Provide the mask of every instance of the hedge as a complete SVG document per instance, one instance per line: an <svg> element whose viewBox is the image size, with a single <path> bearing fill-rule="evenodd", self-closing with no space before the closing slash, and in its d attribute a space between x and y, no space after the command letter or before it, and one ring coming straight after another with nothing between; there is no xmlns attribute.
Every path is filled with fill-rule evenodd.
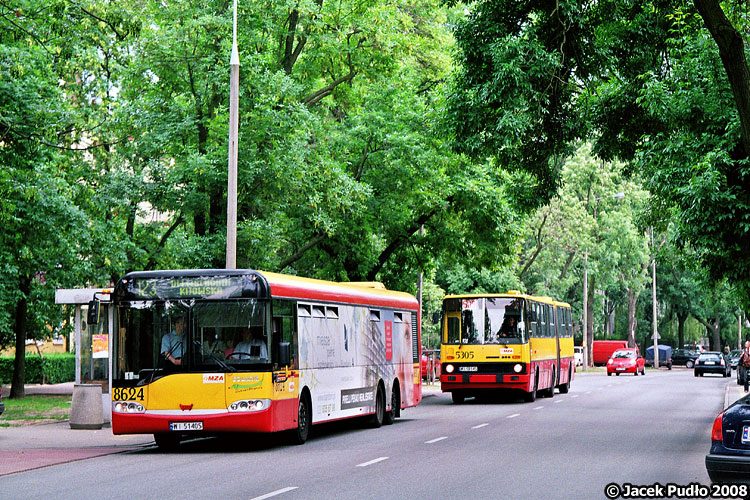
<svg viewBox="0 0 750 500"><path fill-rule="evenodd" d="M44 376L45 383L50 384L75 381L75 354L69 353L55 354L46 354L43 359L36 355L27 355L25 365L25 383L36 384L41 384ZM14 358L9 356L0 356L0 383L8 384L12 381Z"/></svg>

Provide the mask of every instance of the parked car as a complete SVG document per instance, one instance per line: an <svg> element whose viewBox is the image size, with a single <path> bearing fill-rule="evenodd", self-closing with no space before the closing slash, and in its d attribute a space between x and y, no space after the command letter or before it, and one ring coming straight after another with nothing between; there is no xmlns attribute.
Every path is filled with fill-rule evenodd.
<svg viewBox="0 0 750 500"><path fill-rule="evenodd" d="M621 373L633 373L636 377L639 373L645 376L645 359L641 356L637 348L622 348L613 352L611 357L607 362L607 375L610 376L614 373L617 377Z"/></svg>
<svg viewBox="0 0 750 500"><path fill-rule="evenodd" d="M720 374L724 377L728 377L731 376L731 368L729 364L728 356L718 351L706 351L697 358L694 368L694 376L702 376L706 373L715 373Z"/></svg>
<svg viewBox="0 0 750 500"><path fill-rule="evenodd" d="M574 346L574 354L575 366L582 366L583 364L583 346Z"/></svg>
<svg viewBox="0 0 750 500"><path fill-rule="evenodd" d="M706 350L703 345L697 344L685 344L684 343L683 348L696 352L700 354L704 352L706 352Z"/></svg>
<svg viewBox="0 0 750 500"><path fill-rule="evenodd" d="M740 355L741 355L742 351L741 349L734 349L736 350L732 350L729 354L730 365L732 369L737 369L738 367Z"/></svg>
<svg viewBox="0 0 750 500"><path fill-rule="evenodd" d="M718 415L714 421L711 433L711 448L705 459L706 470L712 482L719 483L741 483L750 484L750 420L750 394L741 398Z"/></svg>
<svg viewBox="0 0 750 500"><path fill-rule="evenodd" d="M658 345L659 355L659 367L666 367L671 371L672 365L672 347L665 345ZM647 366L654 366L654 348L655 347L651 346L646 349L645 361Z"/></svg>
<svg viewBox="0 0 750 500"><path fill-rule="evenodd" d="M672 355L672 364L675 365L685 366L690 369L694 368L695 361L701 354L697 352L692 350L682 348L673 350Z"/></svg>
<svg viewBox="0 0 750 500"><path fill-rule="evenodd" d="M627 340L594 340L592 346L592 360L594 365L603 365L608 363L608 361L615 350L622 348L627 348L628 344Z"/></svg>
<svg viewBox="0 0 750 500"><path fill-rule="evenodd" d="M4 402L2 400L2 396L0 392L0 415L2 415L4 411L4 406L5 408Z"/></svg>

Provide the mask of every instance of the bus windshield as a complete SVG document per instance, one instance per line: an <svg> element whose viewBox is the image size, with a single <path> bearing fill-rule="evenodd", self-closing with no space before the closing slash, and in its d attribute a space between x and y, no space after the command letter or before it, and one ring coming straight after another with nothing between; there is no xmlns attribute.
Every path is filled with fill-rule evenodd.
<svg viewBox="0 0 750 500"><path fill-rule="evenodd" d="M270 365L271 353L268 339L267 316L268 302L254 299L219 301L184 300L170 301L133 301L122 304L118 310L118 331L113 348L115 353L113 372L115 378L147 382L167 373L181 372L219 372L245 370L252 365ZM263 366L253 366L253 370Z"/></svg>
<svg viewBox="0 0 750 500"><path fill-rule="evenodd" d="M526 338L522 315L523 305L523 299L503 297L476 297L478 298L449 299L445 300L445 312L448 324L448 343L475 344L520 344L526 342ZM451 314L452 311L460 312L460 328L457 328L458 318L456 314Z"/></svg>

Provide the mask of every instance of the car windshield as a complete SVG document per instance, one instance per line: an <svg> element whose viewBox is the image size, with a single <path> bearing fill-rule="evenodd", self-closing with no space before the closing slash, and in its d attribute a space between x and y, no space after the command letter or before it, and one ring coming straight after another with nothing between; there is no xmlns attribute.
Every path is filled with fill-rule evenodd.
<svg viewBox="0 0 750 500"><path fill-rule="evenodd" d="M633 351L618 350L613 353L612 357L616 359L629 358L635 358L635 352Z"/></svg>
<svg viewBox="0 0 750 500"><path fill-rule="evenodd" d="M740 350L732 350L730 353L730 357L739 357L742 351Z"/></svg>

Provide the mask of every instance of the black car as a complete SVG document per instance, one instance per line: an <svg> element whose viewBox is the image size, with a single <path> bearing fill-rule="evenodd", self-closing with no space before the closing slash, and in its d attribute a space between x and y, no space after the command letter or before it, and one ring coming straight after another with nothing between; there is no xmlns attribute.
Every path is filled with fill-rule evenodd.
<svg viewBox="0 0 750 500"><path fill-rule="evenodd" d="M672 351L672 365L678 365L685 366L688 368L693 368L696 360L699 356L701 354L693 350L685 349L676 349Z"/></svg>
<svg viewBox="0 0 750 500"><path fill-rule="evenodd" d="M1 416L4 411L5 407L3 400L2 402L2 396L0 393L0 414Z"/></svg>
<svg viewBox="0 0 750 500"><path fill-rule="evenodd" d="M712 443L709 453L705 458L706 468L711 481L718 483L723 482L741 483L750 484L750 394L738 400L717 416L714 422L711 434Z"/></svg>
<svg viewBox="0 0 750 500"><path fill-rule="evenodd" d="M731 368L728 356L720 352L714 351L706 351L699 356L695 362L694 369L694 376L702 376L706 373L713 373L720 374L724 377L728 377L731 376Z"/></svg>

